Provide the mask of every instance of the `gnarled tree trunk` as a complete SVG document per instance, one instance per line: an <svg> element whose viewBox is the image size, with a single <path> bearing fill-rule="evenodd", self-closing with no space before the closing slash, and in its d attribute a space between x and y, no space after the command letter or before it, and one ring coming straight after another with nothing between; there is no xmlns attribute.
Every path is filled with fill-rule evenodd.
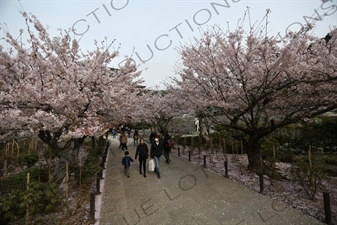
<svg viewBox="0 0 337 225"><path fill-rule="evenodd" d="M62 133L60 132L56 132L52 133L48 131L43 131L41 130L38 135L41 140L47 144L51 151L53 155L57 156L59 159L57 167L55 171L51 175L50 181L56 183L61 183L65 176L66 172L66 163L68 163L69 169L73 167L78 166L78 162L79 150L83 143L85 137L74 139L73 138L67 141L58 142L58 141Z"/></svg>

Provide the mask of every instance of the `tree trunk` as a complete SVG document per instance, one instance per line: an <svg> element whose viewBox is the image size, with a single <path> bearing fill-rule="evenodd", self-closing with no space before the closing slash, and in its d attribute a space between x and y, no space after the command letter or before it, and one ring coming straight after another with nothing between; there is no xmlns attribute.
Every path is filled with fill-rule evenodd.
<svg viewBox="0 0 337 225"><path fill-rule="evenodd" d="M96 139L93 135L91 138L91 148L95 148L96 146Z"/></svg>
<svg viewBox="0 0 337 225"><path fill-rule="evenodd" d="M70 149L66 150L65 150L59 153L59 160L55 171L51 174L50 181L54 183L60 184L64 178L66 174L66 163L68 163L69 168L70 168L74 167L75 163L75 159L72 154L69 154Z"/></svg>
<svg viewBox="0 0 337 225"><path fill-rule="evenodd" d="M261 163L260 156L261 158L259 142L261 140L255 137L249 137L248 142L248 148L247 152L248 160L249 163L248 168L250 171L258 173L261 172Z"/></svg>
<svg viewBox="0 0 337 225"><path fill-rule="evenodd" d="M38 135L43 142L47 144L53 154L59 158L58 164L56 169L51 175L50 181L57 183L61 183L65 176L66 170L67 161L70 168L77 166L78 162L79 149L82 145L84 141L85 137L75 139L71 139L66 142L58 142L59 139L62 133L58 132L52 133L48 131L40 131Z"/></svg>
<svg viewBox="0 0 337 225"><path fill-rule="evenodd" d="M66 164L67 162L70 169L70 173L71 173L73 168L79 166L79 152L85 138L79 138L77 139L73 139L70 141L72 145L67 145L67 143L60 153L59 154L58 157L59 157L59 161L57 167L57 168L51 175L50 181L57 183L61 183L64 178L66 174Z"/></svg>
<svg viewBox="0 0 337 225"><path fill-rule="evenodd" d="M102 147L103 149L105 145L107 141L108 140L103 138L105 137L101 136L100 136L98 140L99 143L98 144L100 148Z"/></svg>

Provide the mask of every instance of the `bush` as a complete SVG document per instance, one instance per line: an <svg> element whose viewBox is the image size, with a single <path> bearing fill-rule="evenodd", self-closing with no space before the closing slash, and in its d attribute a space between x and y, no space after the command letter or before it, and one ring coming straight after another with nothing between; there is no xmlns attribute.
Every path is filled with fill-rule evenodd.
<svg viewBox="0 0 337 225"><path fill-rule="evenodd" d="M80 168L80 167L73 168L75 171L75 178L79 184L80 181L82 183L84 180L92 178L93 176L99 172L101 168L99 162L100 164L101 157L103 154L103 152L104 148L100 147L96 148L94 148L90 150L85 162L84 161L84 165ZM79 176L80 174L79 170L81 169L81 177Z"/></svg>
<svg viewBox="0 0 337 225"><path fill-rule="evenodd" d="M309 199L314 200L315 200L315 196L317 192L321 185L323 179L327 178L326 177L323 171L324 171L320 164L313 161L311 167L308 161L308 159L304 159L303 157L296 157L294 161L290 170L292 176L295 182L296 182L302 187Z"/></svg>
<svg viewBox="0 0 337 225"><path fill-rule="evenodd" d="M25 215L26 211L26 207L24 204L24 196L22 191L15 190L10 193L1 196L0 203L0 224L9 224L13 221L21 218Z"/></svg>
<svg viewBox="0 0 337 225"><path fill-rule="evenodd" d="M26 189L27 177L27 173L30 173L30 180L33 181L38 181L39 177L41 182L47 182L48 180L48 169L44 168L41 168L40 170L36 167L31 167L25 171L15 174L12 175L5 179L0 180L1 183L0 188L0 195L5 195L3 194L9 193L15 190L21 191Z"/></svg>
<svg viewBox="0 0 337 225"><path fill-rule="evenodd" d="M26 212L26 205L29 204L29 211L30 215L43 214L55 209L60 203L58 187L54 184L48 183L48 169L44 168L39 169L36 167L31 167L25 171L12 175L5 179L0 180L1 183L0 188L0 224L8 224L13 221L22 218ZM30 179L29 190L27 190L27 173L30 173ZM41 182L37 182L39 177Z"/></svg>
<svg viewBox="0 0 337 225"><path fill-rule="evenodd" d="M175 136L177 137L174 137L174 142L177 144L185 146L190 146L195 147L199 146L200 139L199 136L187 136L183 137L179 136ZM205 138L202 135L201 137L201 144L204 145L207 143Z"/></svg>
<svg viewBox="0 0 337 225"><path fill-rule="evenodd" d="M48 183L42 183L34 181L29 184L29 189L21 190L14 190L2 196L0 200L0 224L8 224L13 221L24 217L28 206L28 211L30 216L33 217L37 215L42 215L47 213L54 212L58 210L62 203L62 198L61 193L56 184Z"/></svg>
<svg viewBox="0 0 337 225"><path fill-rule="evenodd" d="M210 134L209 137L213 138L212 139L213 146L216 146L220 148L223 148L224 141L228 136L227 132L223 130L222 130L219 132ZM219 147L219 143L220 141L220 145ZM227 140L226 143L228 142ZM227 147L227 144L226 145Z"/></svg>
<svg viewBox="0 0 337 225"><path fill-rule="evenodd" d="M312 146L312 152L317 152L315 151L321 152L321 148L325 152L333 153L336 152L337 142L337 119L333 117L325 117L327 118L316 119L312 119L311 122L303 123L294 125L290 125L279 129L273 133L275 138L280 146L289 150L295 153L302 153L307 151L310 145Z"/></svg>
<svg viewBox="0 0 337 225"><path fill-rule="evenodd" d="M28 153L24 154L21 154L19 158L20 165L25 165L29 168L35 165L35 163L37 163L39 159L38 153L35 151L33 152Z"/></svg>
<svg viewBox="0 0 337 225"><path fill-rule="evenodd" d="M288 163L292 163L295 156L295 154L291 152L281 151L277 151L276 154L276 160L282 162Z"/></svg>
<svg viewBox="0 0 337 225"><path fill-rule="evenodd" d="M324 162L328 164L337 166L337 156L328 156L327 155L323 156L323 158Z"/></svg>

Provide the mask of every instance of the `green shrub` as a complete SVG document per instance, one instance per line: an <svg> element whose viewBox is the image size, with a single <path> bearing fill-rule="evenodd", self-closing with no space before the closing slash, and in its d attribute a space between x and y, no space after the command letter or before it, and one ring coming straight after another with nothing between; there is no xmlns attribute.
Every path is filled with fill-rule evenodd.
<svg viewBox="0 0 337 225"><path fill-rule="evenodd" d="M21 218L25 215L26 211L26 207L24 204L24 197L23 191L15 190L10 193L1 196L0 203L0 224L9 224L13 221Z"/></svg>
<svg viewBox="0 0 337 225"><path fill-rule="evenodd" d="M195 147L199 146L200 139L199 136L187 136L183 137L179 136L176 136L174 139L175 143L180 145L187 146L191 146ZM205 138L202 135L201 140L201 144L204 145L207 143Z"/></svg>
<svg viewBox="0 0 337 225"><path fill-rule="evenodd" d="M228 136L227 132L223 130L222 130L219 132L213 133L208 136L212 138L212 142L214 147L219 147L223 148L224 141ZM220 138L220 142L219 144L219 140ZM220 143L220 147L219 145ZM227 144L227 141L226 142Z"/></svg>
<svg viewBox="0 0 337 225"><path fill-rule="evenodd" d="M281 151L276 151L276 161L278 161L288 163L292 163L295 156L295 154L291 152Z"/></svg>
<svg viewBox="0 0 337 225"><path fill-rule="evenodd" d="M0 195L3 195L12 191L15 190L21 191L26 189L27 177L27 173L30 173L30 181L38 181L39 177L41 182L47 182L48 180L48 169L44 168L39 169L36 167L31 167L31 168L19 173L11 175L6 179L4 179L0 180L1 183L0 188Z"/></svg>
<svg viewBox="0 0 337 225"><path fill-rule="evenodd" d="M25 165L29 168L35 165L35 163L37 163L39 159L38 152L34 151L33 152L22 154L20 155L19 159L20 165Z"/></svg>
<svg viewBox="0 0 337 225"><path fill-rule="evenodd" d="M29 185L29 189L25 191L25 195L26 197L25 201L29 206L29 212L34 215L37 214L45 214L57 211L63 200L62 199L62 194L60 190L56 184L50 183L44 183L38 182L34 181L36 182L31 182Z"/></svg>
<svg viewBox="0 0 337 225"><path fill-rule="evenodd" d="M21 218L25 216L27 208L28 209L29 215L33 217L37 215L41 215L57 211L62 203L62 196L60 191L56 184L48 183L43 183L34 181L29 184L29 189L25 188L25 190L14 190L2 196L0 200L0 224L8 224L13 221Z"/></svg>
<svg viewBox="0 0 337 225"><path fill-rule="evenodd" d="M294 181L300 185L310 200L315 200L315 196L321 186L322 181L326 178L323 167L317 162L313 159L312 165L310 166L308 158L298 157L296 157L292 164L290 171Z"/></svg>
<svg viewBox="0 0 337 225"><path fill-rule="evenodd" d="M310 144L312 147L312 152L322 151L332 153L336 152L337 140L337 119L334 117L324 117L326 118L313 119L309 122L305 122L287 126L277 130L273 133L275 138L278 142L280 146L296 153L302 153L308 151Z"/></svg>
<svg viewBox="0 0 337 225"><path fill-rule="evenodd" d="M86 180L91 178L100 171L101 168L100 165L101 158L105 149L101 147L97 148L93 148L90 150L88 155L85 161L83 166L80 168L80 167L73 168L75 171L75 178L77 181L78 182L82 182ZM81 169L81 173L80 173L80 169Z"/></svg>
<svg viewBox="0 0 337 225"><path fill-rule="evenodd" d="M328 164L337 166L337 156L329 156L325 155L324 157L323 155L324 162Z"/></svg>

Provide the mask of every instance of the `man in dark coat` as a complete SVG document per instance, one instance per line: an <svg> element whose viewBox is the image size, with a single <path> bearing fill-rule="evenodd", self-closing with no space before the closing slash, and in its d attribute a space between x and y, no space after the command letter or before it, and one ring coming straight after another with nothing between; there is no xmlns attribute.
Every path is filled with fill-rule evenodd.
<svg viewBox="0 0 337 225"><path fill-rule="evenodd" d="M166 160L166 163L169 164L171 160L170 161L169 155L171 146L170 148L170 135L168 134L166 134L164 140L163 139L164 156Z"/></svg>

